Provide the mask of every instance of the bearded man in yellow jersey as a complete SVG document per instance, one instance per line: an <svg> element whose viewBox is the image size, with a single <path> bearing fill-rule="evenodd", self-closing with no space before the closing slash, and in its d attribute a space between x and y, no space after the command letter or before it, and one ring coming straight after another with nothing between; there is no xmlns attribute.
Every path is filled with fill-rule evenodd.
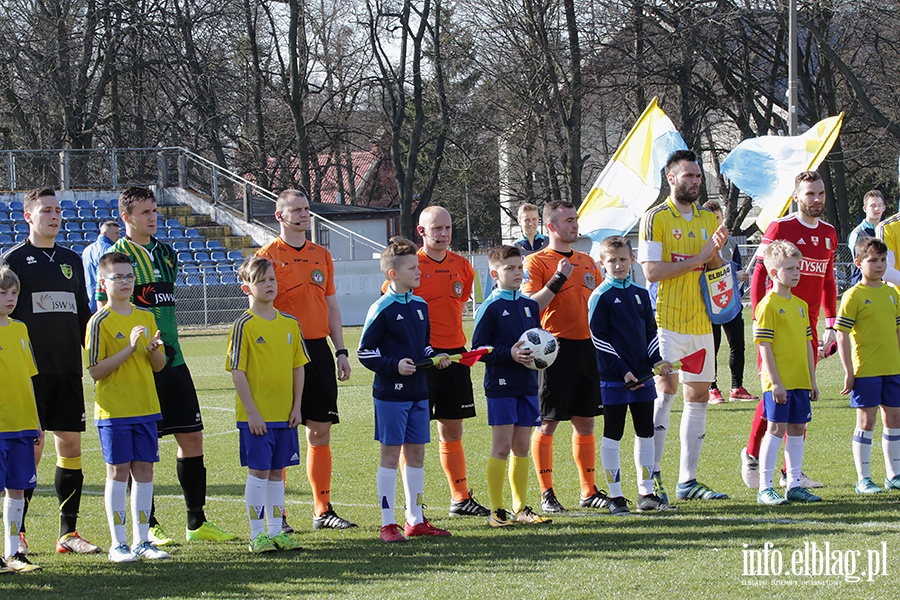
<svg viewBox="0 0 900 600"><path fill-rule="evenodd" d="M308 478L313 492L314 508L313 529L348 529L357 525L336 515L330 500L333 461L330 446L330 432L332 425L339 422L337 403L338 395L337 381L348 381L351 371L342 331L342 319L336 296L333 261L327 249L306 239L311 223L308 195L304 190L289 189L282 192L276 200L275 215L280 224L280 236L255 253L268 259L274 267L279 290L274 302L275 308L298 319L310 361L304 365L305 381L301 403L302 423L305 427L308 449L306 465ZM294 531L283 517L283 532ZM326 339L330 338L334 348L334 357Z"/></svg>
<svg viewBox="0 0 900 600"><path fill-rule="evenodd" d="M539 374L539 401L542 421L532 437L532 455L542 493L542 512L557 513L566 511L553 489L553 436L560 421L571 421L573 430L572 449L580 480L580 507L605 509L610 498L595 485L596 446L594 432L595 416L602 413L599 374L589 326L588 300L593 290L602 280L599 268L589 255L574 250L573 245L578 239L577 211L571 203L555 200L544 206L544 222L549 234L549 243L547 247L526 257L526 276L521 288L523 294L538 302L541 312L541 326L559 340L559 354L552 365Z"/></svg>
<svg viewBox="0 0 900 600"><path fill-rule="evenodd" d="M728 232L724 227L719 227L714 213L698 206L702 174L694 153L687 149L671 154L665 166L665 174L672 193L664 203L647 211L640 221L639 260L649 283L658 283L656 313L660 352L663 359L672 362L701 349L706 349L705 365L699 374L683 372L657 378L657 398L654 413L655 441L654 486L656 495L668 503L668 497L662 483L660 468L672 406L677 392L678 378L682 382L685 402L680 431L681 445L680 469L676 497L683 500L702 499L726 499L728 495L717 492L698 482L696 474L706 430L706 414L710 383L715 379L713 330L701 295L700 278L704 270L722 266L719 250L727 240Z"/></svg>

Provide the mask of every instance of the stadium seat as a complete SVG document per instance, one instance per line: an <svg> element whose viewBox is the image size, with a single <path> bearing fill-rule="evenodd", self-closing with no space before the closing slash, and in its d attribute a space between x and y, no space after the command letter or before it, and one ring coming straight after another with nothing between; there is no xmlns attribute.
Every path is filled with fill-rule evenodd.
<svg viewBox="0 0 900 600"><path fill-rule="evenodd" d="M228 273L220 275L220 280L222 284L234 284L238 283L237 276L233 273Z"/></svg>
<svg viewBox="0 0 900 600"><path fill-rule="evenodd" d="M13 239L12 235L7 233L2 233L4 234L0 234L0 244L8 245L12 245L13 243Z"/></svg>
<svg viewBox="0 0 900 600"><path fill-rule="evenodd" d="M19 221L24 221L24 213L19 210L14 210L12 206L10 206L11 210L9 217L10 220L14 222ZM14 203L10 203L11 205Z"/></svg>
<svg viewBox="0 0 900 600"><path fill-rule="evenodd" d="M95 210L95 218L103 220L110 219L111 217L109 210L104 208L99 208Z"/></svg>
<svg viewBox="0 0 900 600"><path fill-rule="evenodd" d="M94 213L93 209L78 209L77 214L78 218L83 220L92 219L94 218Z"/></svg>
<svg viewBox="0 0 900 600"><path fill-rule="evenodd" d="M185 264L192 264L194 261L193 255L189 252L177 252L177 259L180 263Z"/></svg>
<svg viewBox="0 0 900 600"><path fill-rule="evenodd" d="M77 222L73 221L65 222L65 231L81 231L82 229L81 224Z"/></svg>
<svg viewBox="0 0 900 600"><path fill-rule="evenodd" d="M164 240L168 239L168 235L165 229L158 229L156 234L155 236L157 239Z"/></svg>
<svg viewBox="0 0 900 600"><path fill-rule="evenodd" d="M70 200L62 200L61 199L60 204L61 209L66 210L73 210L77 207L76 206L74 202Z"/></svg>
<svg viewBox="0 0 900 600"><path fill-rule="evenodd" d="M6 202L2 201L0 201L0 210L5 211L9 210L8 209Z"/></svg>
<svg viewBox="0 0 900 600"><path fill-rule="evenodd" d="M209 263L210 261L210 257L208 253L204 251L194 252L194 261L200 263L204 262Z"/></svg>
<svg viewBox="0 0 900 600"><path fill-rule="evenodd" d="M27 223L23 223L19 222L14 224L13 228L16 233L23 233L27 235L29 232L29 227Z"/></svg>
<svg viewBox="0 0 900 600"><path fill-rule="evenodd" d="M84 241L83 236L78 232L70 232L66 234L66 241L71 242L80 242Z"/></svg>
<svg viewBox="0 0 900 600"><path fill-rule="evenodd" d="M0 222L4 222L7 223L11 221L8 211L4 210L0 210Z"/></svg>
<svg viewBox="0 0 900 600"><path fill-rule="evenodd" d="M185 277L181 275L177 275L175 285L178 286L185 286L186 284Z"/></svg>
<svg viewBox="0 0 900 600"><path fill-rule="evenodd" d="M82 224L82 228L86 231L99 232L99 224L95 221L87 221Z"/></svg>
<svg viewBox="0 0 900 600"><path fill-rule="evenodd" d="M223 246L220 241L216 240L208 240L206 244L206 248L210 250L216 250L223 249Z"/></svg>
<svg viewBox="0 0 900 600"><path fill-rule="evenodd" d="M181 252L189 250L189 247L187 243L183 241L174 241L172 244L173 249L177 252ZM170 229L169 233L170 239L176 238L172 235L172 231Z"/></svg>
<svg viewBox="0 0 900 600"><path fill-rule="evenodd" d="M242 262L244 258L243 253L237 250L232 250L227 253L227 258L231 260L231 261L235 261Z"/></svg>
<svg viewBox="0 0 900 600"><path fill-rule="evenodd" d="M12 234L14 230L13 229L12 225L11 225L7 223L0 223L0 234Z"/></svg>
<svg viewBox="0 0 900 600"><path fill-rule="evenodd" d="M92 205L94 209L108 209L109 206L107 201L104 199L96 199L92 201Z"/></svg>
<svg viewBox="0 0 900 600"><path fill-rule="evenodd" d="M202 237L200 233L197 229L191 228L185 230L185 237L192 238L198 238Z"/></svg>
<svg viewBox="0 0 900 600"><path fill-rule="evenodd" d="M193 240L189 242L189 248L194 251L199 251L207 249L202 241Z"/></svg>
<svg viewBox="0 0 900 600"><path fill-rule="evenodd" d="M22 202L20 201L11 201L9 204L9 210L12 211L24 211L24 206Z"/></svg>
<svg viewBox="0 0 900 600"><path fill-rule="evenodd" d="M182 269L183 273L188 274L199 274L200 270L198 266L193 264L185 264Z"/></svg>
<svg viewBox="0 0 900 600"><path fill-rule="evenodd" d="M233 272L232 266L229 262L229 264L222 264L220 263L216 265L216 272L219 273L229 273Z"/></svg>
<svg viewBox="0 0 900 600"><path fill-rule="evenodd" d="M210 253L210 258L213 262L218 263L228 261L225 253L221 251L214 251Z"/></svg>
<svg viewBox="0 0 900 600"><path fill-rule="evenodd" d="M181 225L178 219L167 219L164 223L165 227L170 228L181 228Z"/></svg>
<svg viewBox="0 0 900 600"><path fill-rule="evenodd" d="M185 237L182 230L169 228L168 233L170 239L181 239ZM186 247L188 245L185 243Z"/></svg>
<svg viewBox="0 0 900 600"><path fill-rule="evenodd" d="M77 200L75 203L75 207L78 209L92 209L93 207L91 201L81 199L83 200Z"/></svg>
<svg viewBox="0 0 900 600"><path fill-rule="evenodd" d="M80 255L83 254L84 250L85 250L85 246L80 244L73 244L70 249Z"/></svg>
<svg viewBox="0 0 900 600"><path fill-rule="evenodd" d="M15 243L18 243L23 241L28 238L28 234L27 233L23 233L19 232L15 234L14 239Z"/></svg>
<svg viewBox="0 0 900 600"><path fill-rule="evenodd" d="M117 208L111 208L110 211L111 217L114 218L119 218L119 212Z"/></svg>
<svg viewBox="0 0 900 600"><path fill-rule="evenodd" d="M75 210L69 209L63 209L60 217L64 220L70 220L77 219L77 214Z"/></svg>
<svg viewBox="0 0 900 600"><path fill-rule="evenodd" d="M185 278L185 284L188 286L198 286L202 285L202 280L200 276L196 275L190 275Z"/></svg>

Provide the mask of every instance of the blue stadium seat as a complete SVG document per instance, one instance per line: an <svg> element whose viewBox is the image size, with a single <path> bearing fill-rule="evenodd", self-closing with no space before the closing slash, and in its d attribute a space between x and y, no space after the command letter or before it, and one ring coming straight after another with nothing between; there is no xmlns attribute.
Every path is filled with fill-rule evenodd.
<svg viewBox="0 0 900 600"><path fill-rule="evenodd" d="M210 259L214 262L218 263L228 261L225 253L221 251L214 251L210 253Z"/></svg>
<svg viewBox="0 0 900 600"><path fill-rule="evenodd" d="M15 243L18 243L23 241L28 238L28 234L26 233L19 232L15 234L14 239Z"/></svg>
<svg viewBox="0 0 900 600"><path fill-rule="evenodd" d="M220 279L222 284L234 284L238 283L237 276L233 273L229 273L225 274L221 274Z"/></svg>
<svg viewBox="0 0 900 600"><path fill-rule="evenodd" d="M207 249L212 250L218 250L223 249L223 245L217 240L208 240L206 244Z"/></svg>
<svg viewBox="0 0 900 600"><path fill-rule="evenodd" d="M95 221L87 221L82 224L82 228L86 231L99 232L99 224Z"/></svg>
<svg viewBox="0 0 900 600"><path fill-rule="evenodd" d="M181 263L186 264L190 264L194 262L193 255L189 252L177 252L177 260Z"/></svg>
<svg viewBox="0 0 900 600"><path fill-rule="evenodd" d="M7 223L11 221L8 211L4 210L0 210L0 222L4 222Z"/></svg>
<svg viewBox="0 0 900 600"><path fill-rule="evenodd" d="M6 202L2 201L0 201L0 210L5 211L9 210L8 209Z"/></svg>
<svg viewBox="0 0 900 600"><path fill-rule="evenodd" d="M183 241L174 241L172 244L173 248L176 252L180 252L189 250L189 247L187 243ZM170 239L176 237L172 235L172 231L170 229L169 233Z"/></svg>
<svg viewBox="0 0 900 600"><path fill-rule="evenodd" d="M77 214L78 218L83 220L90 219L94 219L94 214L93 209L78 209Z"/></svg>
<svg viewBox="0 0 900 600"><path fill-rule="evenodd" d="M185 284L188 286L198 286L202 285L202 280L200 276L196 275L188 275L185 279Z"/></svg>
<svg viewBox="0 0 900 600"><path fill-rule="evenodd" d="M242 262L244 258L243 253L237 250L232 250L227 253L227 258L234 261Z"/></svg>
<svg viewBox="0 0 900 600"><path fill-rule="evenodd" d="M164 223L166 227L171 228L181 228L181 225L178 219L167 219Z"/></svg>
<svg viewBox="0 0 900 600"><path fill-rule="evenodd" d="M27 223L23 223L19 222L14 224L14 231L17 233L23 233L27 235L29 232L29 227Z"/></svg>
<svg viewBox="0 0 900 600"><path fill-rule="evenodd" d="M72 220L77 218L77 214L75 210L69 209L64 209L61 214L62 220Z"/></svg>
<svg viewBox="0 0 900 600"><path fill-rule="evenodd" d="M7 223L0 223L0 234L12 234L14 230L13 229L12 225L11 225Z"/></svg>
<svg viewBox="0 0 900 600"><path fill-rule="evenodd" d="M185 237L192 238L198 238L202 237L200 233L197 229L191 228L185 230Z"/></svg>
<svg viewBox="0 0 900 600"><path fill-rule="evenodd" d="M24 206L22 202L20 201L11 201L9 204L9 210L12 211L24 211Z"/></svg>
<svg viewBox="0 0 900 600"><path fill-rule="evenodd" d="M216 272L219 273L228 273L233 272L233 269L231 264L222 264L220 263L216 265Z"/></svg>
<svg viewBox="0 0 900 600"><path fill-rule="evenodd" d="M77 222L70 221L65 223L65 231L81 231L82 229L81 224Z"/></svg>
<svg viewBox="0 0 900 600"><path fill-rule="evenodd" d="M8 245L12 245L13 243L13 239L12 235L7 233L2 233L4 234L0 234L0 244Z"/></svg>
<svg viewBox="0 0 900 600"><path fill-rule="evenodd" d="M193 264L185 264L182 269L183 273L188 274L199 274L200 270L198 266Z"/></svg>
<svg viewBox="0 0 900 600"><path fill-rule="evenodd" d="M104 199L96 199L92 201L92 205L94 209L108 209L109 206L107 201Z"/></svg>
<svg viewBox="0 0 900 600"><path fill-rule="evenodd" d="M158 229L156 234L155 236L157 239L164 240L168 239L168 235L165 229Z"/></svg>
<svg viewBox="0 0 900 600"><path fill-rule="evenodd" d="M189 248L194 251L201 251L206 249L205 244L201 241L194 240L189 242Z"/></svg>
<svg viewBox="0 0 900 600"><path fill-rule="evenodd" d="M210 258L208 253L204 251L194 252L194 258L195 262L210 262Z"/></svg>
<svg viewBox="0 0 900 600"><path fill-rule="evenodd" d="M10 205L11 211L9 217L10 220L14 222L24 220L24 214L21 210L16 210ZM13 203L9 203L12 205Z"/></svg>
<svg viewBox="0 0 900 600"><path fill-rule="evenodd" d="M73 244L70 249L80 255L84 253L85 248L86 247L80 244Z"/></svg>
<svg viewBox="0 0 900 600"><path fill-rule="evenodd" d="M93 207L91 201L81 199L83 200L77 200L75 203L75 207L78 209L92 209Z"/></svg>
<svg viewBox="0 0 900 600"><path fill-rule="evenodd" d="M185 286L186 284L185 277L181 275L176 276L176 281L175 285L178 286Z"/></svg>
<svg viewBox="0 0 900 600"><path fill-rule="evenodd" d="M77 207L76 206L74 202L70 200L61 200L60 203L60 207L64 210L73 210Z"/></svg>
<svg viewBox="0 0 900 600"><path fill-rule="evenodd" d="M84 241L84 239L80 232L68 232L65 239L69 242L80 242Z"/></svg>
<svg viewBox="0 0 900 600"><path fill-rule="evenodd" d="M181 239L185 237L182 230L169 228L168 233L170 239ZM188 245L185 243L186 247Z"/></svg>
<svg viewBox="0 0 900 600"><path fill-rule="evenodd" d="M119 213L118 208L114 208L116 207L110 209L110 213L112 218L119 218Z"/></svg>
<svg viewBox="0 0 900 600"><path fill-rule="evenodd" d="M111 217L109 210L104 208L99 208L95 210L95 218L105 220L110 219Z"/></svg>

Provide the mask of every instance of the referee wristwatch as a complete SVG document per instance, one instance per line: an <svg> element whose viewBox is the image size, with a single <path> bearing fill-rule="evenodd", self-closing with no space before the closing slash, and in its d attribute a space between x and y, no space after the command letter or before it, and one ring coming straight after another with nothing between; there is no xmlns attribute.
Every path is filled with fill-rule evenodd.
<svg viewBox="0 0 900 600"><path fill-rule="evenodd" d="M341 349L339 349L334 352L336 358L342 356L349 357L349 351L345 348Z"/></svg>

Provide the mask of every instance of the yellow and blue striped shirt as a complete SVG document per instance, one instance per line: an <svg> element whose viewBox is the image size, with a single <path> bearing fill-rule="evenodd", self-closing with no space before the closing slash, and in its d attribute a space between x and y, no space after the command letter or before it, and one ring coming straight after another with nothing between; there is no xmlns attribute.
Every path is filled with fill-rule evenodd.
<svg viewBox="0 0 900 600"><path fill-rule="evenodd" d="M900 327L900 292L892 285L886 283L877 288L865 286L859 283L843 294L834 328L850 334L852 353L852 361L855 377L870 377L894 375L900 374L900 346L897 332Z"/></svg>
<svg viewBox="0 0 900 600"><path fill-rule="evenodd" d="M786 390L811 390L810 368L808 357L808 350L812 337L807 304L796 295L786 298L770 291L757 306L753 341L757 344L767 343L771 344L775 360L775 368ZM761 375L763 391L770 391L773 386L768 374L764 370Z"/></svg>

